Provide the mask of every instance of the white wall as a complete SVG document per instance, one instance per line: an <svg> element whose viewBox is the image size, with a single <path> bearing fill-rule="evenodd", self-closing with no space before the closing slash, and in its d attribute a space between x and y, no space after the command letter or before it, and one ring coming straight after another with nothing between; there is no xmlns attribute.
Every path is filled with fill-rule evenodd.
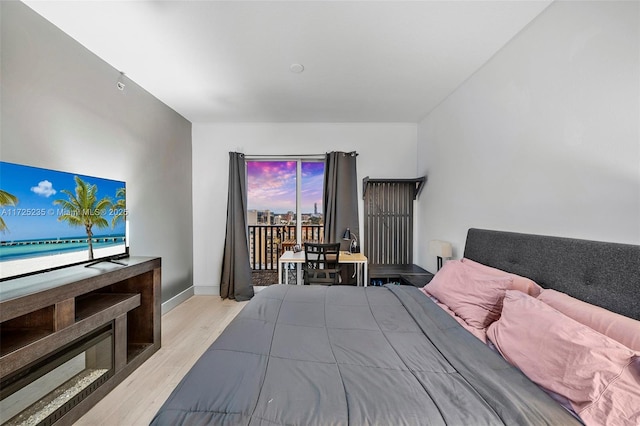
<svg viewBox="0 0 640 426"><path fill-rule="evenodd" d="M2 160L22 164L126 181L132 255L163 257L162 300L166 301L192 286L191 123L131 81L126 81L126 90L122 93L115 87L120 73L20 2L0 2L2 39L1 52L1 116L0 151Z"/></svg>
<svg viewBox="0 0 640 426"><path fill-rule="evenodd" d="M277 154L288 155L322 154L332 151L357 151L359 155L357 161L358 179L361 184L363 177L382 178L386 177L399 178L416 177L417 126L413 124L306 124L270 123L266 124L193 124L193 172L194 282L196 294L218 294L225 233L228 177L228 153L233 150L250 155ZM362 187L360 183L359 191L361 226L362 230Z"/></svg>
<svg viewBox="0 0 640 426"><path fill-rule="evenodd" d="M418 174L426 173L430 178L419 202L419 264L435 270L435 259L428 255L427 243L431 239L444 239L454 243L454 257L462 257L467 228L475 227L636 244L640 244L640 171L639 2L574 2L555 2L464 84L418 125Z"/></svg>

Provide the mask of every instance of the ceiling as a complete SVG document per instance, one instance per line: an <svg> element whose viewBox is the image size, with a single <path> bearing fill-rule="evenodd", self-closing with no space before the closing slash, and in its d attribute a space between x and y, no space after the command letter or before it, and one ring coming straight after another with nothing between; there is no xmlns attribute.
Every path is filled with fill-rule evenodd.
<svg viewBox="0 0 640 426"><path fill-rule="evenodd" d="M418 122L469 77L550 4L552 0L444 1L155 1L25 1L26 4L132 80L192 122ZM304 71L296 74L289 69L292 64L303 64Z"/></svg>

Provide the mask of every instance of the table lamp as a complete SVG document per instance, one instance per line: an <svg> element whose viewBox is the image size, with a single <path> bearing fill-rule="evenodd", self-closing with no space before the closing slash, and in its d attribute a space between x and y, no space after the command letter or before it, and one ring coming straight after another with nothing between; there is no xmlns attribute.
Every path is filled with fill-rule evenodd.
<svg viewBox="0 0 640 426"><path fill-rule="evenodd" d="M451 243L445 241L437 240L431 240L429 243L429 253L432 255L437 256L437 269L440 270L443 262L443 258L448 258L452 257L452 247Z"/></svg>
<svg viewBox="0 0 640 426"><path fill-rule="evenodd" d="M349 230L351 229L347 227L343 235L343 240L350 240L351 242L350 241L349 251L352 253L359 253L360 249L357 242L357 235Z"/></svg>

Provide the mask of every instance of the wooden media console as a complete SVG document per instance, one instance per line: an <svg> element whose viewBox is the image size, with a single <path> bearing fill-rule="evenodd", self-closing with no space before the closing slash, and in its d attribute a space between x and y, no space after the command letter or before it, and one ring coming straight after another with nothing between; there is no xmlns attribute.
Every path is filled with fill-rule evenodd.
<svg viewBox="0 0 640 426"><path fill-rule="evenodd" d="M122 260L125 266L104 262L87 267L80 265L11 280L0 282L0 424L18 424L30 417L37 418L36 423L71 425L119 383L161 347L160 301L161 291L161 258L132 257ZM81 390L71 398L61 395L77 388ZM44 414L32 414L40 409Z"/></svg>

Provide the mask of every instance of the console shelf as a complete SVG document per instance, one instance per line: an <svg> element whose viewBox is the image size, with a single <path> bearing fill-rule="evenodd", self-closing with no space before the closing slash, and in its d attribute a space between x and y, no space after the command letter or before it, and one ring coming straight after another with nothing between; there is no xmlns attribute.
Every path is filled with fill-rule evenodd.
<svg viewBox="0 0 640 426"><path fill-rule="evenodd" d="M140 294L120 294L98 293L94 293L82 297L76 298L75 315L75 321L77 322L95 315L100 312L118 305L125 302L128 306L127 311L140 306Z"/></svg>
<svg viewBox="0 0 640 426"><path fill-rule="evenodd" d="M51 334L51 331L42 329L32 328L11 328L7 327L2 329L2 333L0 339L1 344L0 349L0 356L3 357L22 348Z"/></svg>
<svg viewBox="0 0 640 426"><path fill-rule="evenodd" d="M113 337L113 375L88 396L59 418L55 424L72 424L128 375L161 347L160 310L161 274L161 258L133 257L124 260L125 266L108 263L99 263L90 267L76 266L7 281L0 282L0 380L7 380L44 359L62 351L72 343L91 335L99 329L108 328Z"/></svg>

